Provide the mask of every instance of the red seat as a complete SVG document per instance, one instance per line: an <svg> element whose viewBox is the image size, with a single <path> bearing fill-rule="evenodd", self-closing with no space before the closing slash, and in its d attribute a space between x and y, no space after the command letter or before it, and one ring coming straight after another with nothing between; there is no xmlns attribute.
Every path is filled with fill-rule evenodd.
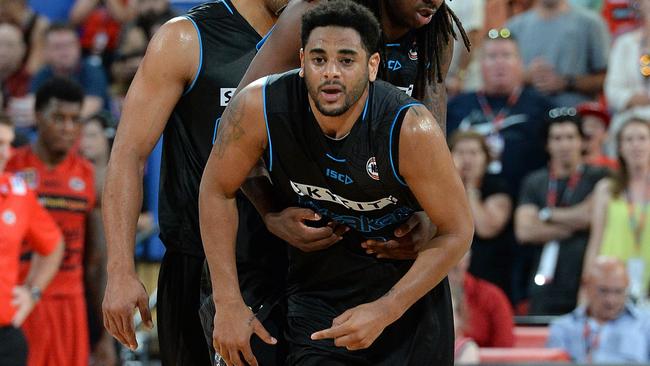
<svg viewBox="0 0 650 366"><path fill-rule="evenodd" d="M483 348L479 349L480 363L511 363L534 362L561 362L570 361L569 355L561 349L539 348Z"/></svg>
<svg viewBox="0 0 650 366"><path fill-rule="evenodd" d="M519 326L514 328L514 348L544 348L549 335L549 327L525 327Z"/></svg>

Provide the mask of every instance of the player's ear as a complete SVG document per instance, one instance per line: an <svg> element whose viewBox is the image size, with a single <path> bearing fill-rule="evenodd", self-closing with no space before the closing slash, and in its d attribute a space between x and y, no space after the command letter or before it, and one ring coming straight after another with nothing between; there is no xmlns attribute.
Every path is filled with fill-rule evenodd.
<svg viewBox="0 0 650 366"><path fill-rule="evenodd" d="M300 68L299 75L300 77L304 77L304 50L302 47L300 50Z"/></svg>
<svg viewBox="0 0 650 366"><path fill-rule="evenodd" d="M376 80L379 67L380 63L380 56L378 52L375 52L375 53L371 55L368 61L369 75L369 81L373 82Z"/></svg>

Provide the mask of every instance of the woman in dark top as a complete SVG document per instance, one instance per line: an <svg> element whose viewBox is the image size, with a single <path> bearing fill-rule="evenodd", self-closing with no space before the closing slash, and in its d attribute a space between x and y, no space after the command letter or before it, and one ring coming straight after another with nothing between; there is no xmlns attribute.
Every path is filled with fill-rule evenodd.
<svg viewBox="0 0 650 366"><path fill-rule="evenodd" d="M509 195L506 181L498 176L487 174L487 167L490 161L489 149L483 136L470 130L454 133L450 140L450 147L455 164L463 181L471 208L475 227L475 233L472 246L472 257L469 272L478 277L494 283L502 289L506 294L510 295L511 269L511 252L514 240L512 225L512 214L513 202Z"/></svg>

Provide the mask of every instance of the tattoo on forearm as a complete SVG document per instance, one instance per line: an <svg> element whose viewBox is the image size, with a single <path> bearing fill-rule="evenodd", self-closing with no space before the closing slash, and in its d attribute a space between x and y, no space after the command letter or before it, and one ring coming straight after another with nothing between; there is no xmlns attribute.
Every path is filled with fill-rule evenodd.
<svg viewBox="0 0 650 366"><path fill-rule="evenodd" d="M248 326L252 326L251 325L256 318L256 316L254 314L249 318L248 322Z"/></svg>
<svg viewBox="0 0 650 366"><path fill-rule="evenodd" d="M218 130L215 146L216 155L221 158L224 154L226 149L229 144L240 139L245 134L245 130L241 125L244 107L242 101L245 96L241 95L240 96L233 98L222 116Z"/></svg>

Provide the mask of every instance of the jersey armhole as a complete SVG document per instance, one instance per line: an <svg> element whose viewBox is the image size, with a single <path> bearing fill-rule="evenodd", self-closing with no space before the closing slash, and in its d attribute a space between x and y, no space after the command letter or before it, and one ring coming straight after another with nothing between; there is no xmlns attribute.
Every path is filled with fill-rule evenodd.
<svg viewBox="0 0 650 366"><path fill-rule="evenodd" d="M409 103L400 107L395 116L391 125L389 137L389 157L392 171L394 176L399 183L404 186L407 186L406 182L402 178L399 173L399 140L401 127L408 108L417 105L423 105L420 103Z"/></svg>
<svg viewBox="0 0 650 366"><path fill-rule="evenodd" d="M186 15L184 18L188 19L192 24L196 31L199 42L199 64L195 76L190 84L183 93L183 96L187 95L193 88L198 79L202 69L203 58L203 54L202 39L200 30L194 19Z"/></svg>
<svg viewBox="0 0 650 366"><path fill-rule="evenodd" d="M272 141L269 126L267 112L266 91L268 83L268 77L264 82L262 92L263 112L267 135L268 141L268 169L271 173L273 166L273 156Z"/></svg>

